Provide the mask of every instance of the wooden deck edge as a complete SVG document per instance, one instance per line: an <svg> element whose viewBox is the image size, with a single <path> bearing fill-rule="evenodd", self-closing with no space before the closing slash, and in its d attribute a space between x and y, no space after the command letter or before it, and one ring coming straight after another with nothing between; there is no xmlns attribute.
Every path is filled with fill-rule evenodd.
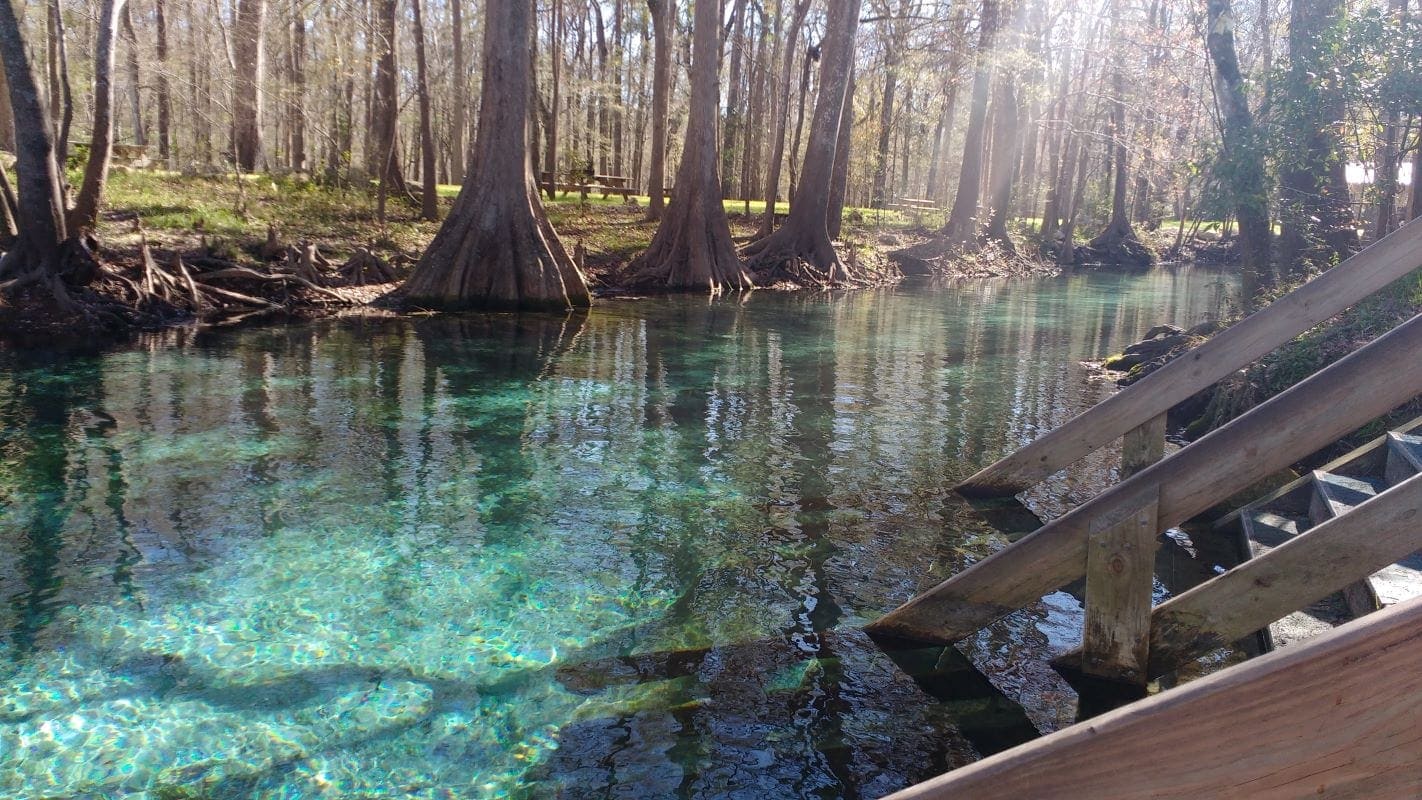
<svg viewBox="0 0 1422 800"><path fill-rule="evenodd" d="M1246 797L1259 800L1308 796L1363 798L1415 797L1422 775L1422 669L1422 597L1358 620L1308 643L1269 654L893 794L888 800L970 799L985 800L1032 797L1151 798Z"/></svg>

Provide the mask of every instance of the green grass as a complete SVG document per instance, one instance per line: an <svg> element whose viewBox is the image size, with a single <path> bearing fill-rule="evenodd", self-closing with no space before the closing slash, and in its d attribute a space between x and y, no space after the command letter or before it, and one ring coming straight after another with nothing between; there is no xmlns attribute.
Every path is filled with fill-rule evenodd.
<svg viewBox="0 0 1422 800"><path fill-rule="evenodd" d="M265 239L268 225L276 225L284 242L311 241L329 256L344 257L357 247L374 245L377 250L419 253L438 230L438 224L418 220L418 210L403 201L389 200L384 224L379 221L374 193L363 188L332 188L296 178L258 175L195 176L148 170L118 170L112 174L106 197L107 221L101 225L100 238L113 248L136 246L131 219L136 215L151 238L168 246L192 246L200 236L212 244L249 246ZM581 242L591 266L623 264L648 246L657 226L642 220L649 198L637 195L634 204L615 194L605 198L593 191L585 204L575 192L544 201L551 221L571 251ZM876 233L943 225L943 211L910 212L849 208L845 210L846 232L861 242ZM753 235L767 204L750 200L747 218L745 201L729 200L724 202L736 237L743 242ZM458 185L441 185L439 191L445 212L459 192ZM789 203L776 203L776 214L789 214Z"/></svg>

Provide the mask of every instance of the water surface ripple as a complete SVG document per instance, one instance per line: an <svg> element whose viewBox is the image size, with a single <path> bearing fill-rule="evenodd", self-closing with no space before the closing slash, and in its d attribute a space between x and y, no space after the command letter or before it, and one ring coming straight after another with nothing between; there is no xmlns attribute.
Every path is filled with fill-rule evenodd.
<svg viewBox="0 0 1422 800"><path fill-rule="evenodd" d="M211 333L176 332L100 353L0 353L0 797L310 798L323 797L874 797L1010 744L1025 725L1047 730L1070 718L1072 697L1039 661L1072 640L1080 609L1060 595L1009 619L963 648L996 690L956 653L928 658L938 682L915 680L859 632L860 626L1003 544L948 488L981 464L1052 427L1109 391L1078 362L1111 354L1159 322L1194 323L1219 312L1228 287L1216 274L1184 270L817 295L760 293L743 301L688 298L608 303L583 318L493 316L338 320ZM1059 496L1075 490L1071 472L1055 479Z"/></svg>

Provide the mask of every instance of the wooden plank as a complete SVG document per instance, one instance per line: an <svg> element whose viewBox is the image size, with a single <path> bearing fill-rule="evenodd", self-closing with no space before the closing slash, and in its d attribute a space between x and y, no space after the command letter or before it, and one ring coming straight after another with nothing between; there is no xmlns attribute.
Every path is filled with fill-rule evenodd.
<svg viewBox="0 0 1422 800"><path fill-rule="evenodd" d="M1278 651L1066 729L894 794L888 800L1019 800L1023 798L1091 798L1097 800L1228 798L1271 800L1317 797L1332 800L1418 797L1422 779L1422 663L1422 599L1390 608L1295 648Z"/></svg>
<svg viewBox="0 0 1422 800"><path fill-rule="evenodd" d="M1124 434L1122 445L1122 459L1120 471L1121 480L1125 480L1161 460L1164 456L1167 416L1163 414Z"/></svg>
<svg viewBox="0 0 1422 800"><path fill-rule="evenodd" d="M1106 518L1093 521L1087 553L1083 654L1079 661L1082 672L1093 677L1143 686L1147 681L1147 663L1151 616L1158 498L1150 495L1141 498L1139 507L1122 518Z"/></svg>
<svg viewBox="0 0 1422 800"><path fill-rule="evenodd" d="M1358 581L1422 548L1422 476L1416 476L1343 515L1327 520L1274 549L1161 604L1152 614L1149 673L1152 678L1170 671L1192 659L1237 640Z"/></svg>
<svg viewBox="0 0 1422 800"><path fill-rule="evenodd" d="M1101 448L1242 367L1266 355L1298 335L1422 266L1422 222L1414 221L1203 344L1009 456L980 471L957 488L963 494L1014 494Z"/></svg>
<svg viewBox="0 0 1422 800"><path fill-rule="evenodd" d="M1386 447L1390 434L1385 434L1320 467L1321 472L1346 472L1353 466L1380 455L1380 451ZM1312 480L1312 475L1305 475L1242 507L1230 512L1213 523L1213 527L1218 529L1229 525L1239 519L1245 509L1263 507L1308 485ZM1418 417L1395 429L1405 434L1422 429L1422 417Z"/></svg>
<svg viewBox="0 0 1422 800"><path fill-rule="evenodd" d="M871 633L935 643L952 643L1084 575L1089 520L1120 513L1139 495L1155 486L1159 492L1159 523L1162 528L1174 527L1269 474L1291 464L1422 393L1422 318L1421 314L1354 353L1040 529L915 598L867 628Z"/></svg>

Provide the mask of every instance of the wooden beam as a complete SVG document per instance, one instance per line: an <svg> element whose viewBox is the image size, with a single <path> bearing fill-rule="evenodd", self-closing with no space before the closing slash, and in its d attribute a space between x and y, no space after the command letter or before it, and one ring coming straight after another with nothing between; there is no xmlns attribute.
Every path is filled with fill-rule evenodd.
<svg viewBox="0 0 1422 800"><path fill-rule="evenodd" d="M1384 434L1319 468L1323 472L1348 472L1349 468L1364 463L1369 459L1382 456L1390 434ZM1244 509L1250 507L1262 507L1306 486L1313 480L1309 473L1277 489L1241 508L1233 510L1213 523L1213 528L1222 528L1235 522L1241 518ZM1410 433L1422 429L1422 417L1417 417L1394 429L1399 432Z"/></svg>
<svg viewBox="0 0 1422 800"><path fill-rule="evenodd" d="M1422 602L1422 598L1386 610L1296 647L1278 651L1082 723L894 794L887 800L1013 800L1050 797L1112 800L1246 797L1255 800L1280 800L1304 797L1341 798L1415 798L1422 783L1422 664Z"/></svg>
<svg viewBox="0 0 1422 800"><path fill-rule="evenodd" d="M1120 476L1121 480L1125 480L1164 458L1165 439L1167 424L1167 415L1161 414L1142 425L1127 432L1123 437Z"/></svg>
<svg viewBox="0 0 1422 800"><path fill-rule="evenodd" d="M1162 675L1197 657L1250 634L1289 614L1365 578L1381 569L1422 549L1422 475L1418 475L1347 512L1320 524L1263 555L1249 561L1162 604L1152 613L1149 676Z"/></svg>
<svg viewBox="0 0 1422 800"><path fill-rule="evenodd" d="M1142 497L1141 506L1122 518L1103 518L1092 522L1087 554L1083 653L1079 661L1081 671L1087 675L1128 684L1145 685L1151 621L1158 500L1155 496Z"/></svg>
<svg viewBox="0 0 1422 800"><path fill-rule="evenodd" d="M1178 525L1265 476L1291 464L1422 393L1422 319L1422 314L1212 433L919 596L867 628L873 634L936 643L952 643L1083 576L1090 520L1122 513L1135 498L1154 487L1159 493L1159 523L1162 529Z"/></svg>
<svg viewBox="0 0 1422 800"><path fill-rule="evenodd" d="M1015 494L1106 445L1246 365L1266 355L1302 333L1422 266L1422 223L1415 220L1390 235L1134 384L1005 458L975 474L957 488L959 492L971 495Z"/></svg>

